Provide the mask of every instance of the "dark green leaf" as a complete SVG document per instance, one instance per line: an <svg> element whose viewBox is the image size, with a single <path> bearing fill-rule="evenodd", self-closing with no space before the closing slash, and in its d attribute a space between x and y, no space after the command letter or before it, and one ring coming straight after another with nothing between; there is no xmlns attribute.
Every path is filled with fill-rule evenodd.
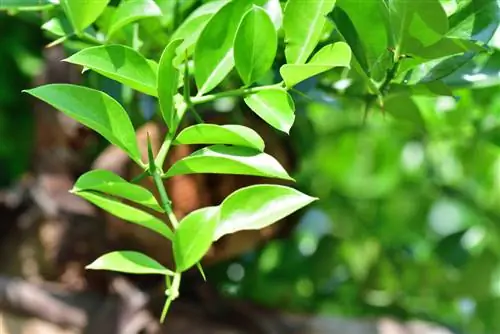
<svg viewBox="0 0 500 334"><path fill-rule="evenodd" d="M168 171L165 176L168 177L185 174L202 173L232 174L249 175L278 178L288 180L292 180L285 170L276 159L269 155L256 150L245 147L214 145L197 151L186 157L176 162Z"/></svg>
<svg viewBox="0 0 500 334"><path fill-rule="evenodd" d="M286 59L288 64L301 64L305 63L315 48L320 39L326 20L326 15L331 12L335 4L335 0L318 0L314 1L292 0L288 0L284 11L283 26L285 34L285 41L286 45L285 50Z"/></svg>
<svg viewBox="0 0 500 334"><path fill-rule="evenodd" d="M151 17L160 17L162 14L160 9L156 3L152 0L123 0L117 8L113 15L109 24L108 39L115 33L122 28L127 25L133 22L143 19Z"/></svg>
<svg viewBox="0 0 500 334"><path fill-rule="evenodd" d="M177 272L182 272L187 270L199 262L211 246L216 226L217 226L219 209L218 207L207 207L194 211L183 218L175 232L173 243L173 248L175 261Z"/></svg>
<svg viewBox="0 0 500 334"><path fill-rule="evenodd" d="M291 188L277 185L255 185L238 190L227 197L220 206L219 221L215 232L214 241L227 234L231 234L243 230L255 230L264 228L282 219L312 202L316 199Z"/></svg>
<svg viewBox="0 0 500 334"><path fill-rule="evenodd" d="M65 84L50 84L25 91L42 100L88 127L99 133L113 144L121 148L135 161L140 164L141 162L141 156L137 144L134 129L130 120L126 112L119 103L106 94L96 90L80 86Z"/></svg>
<svg viewBox="0 0 500 334"><path fill-rule="evenodd" d="M288 133L294 122L295 118L295 108L294 103L290 95L283 89L278 88L266 90L247 96L244 100L248 107L269 124L275 128L286 133Z"/></svg>
<svg viewBox="0 0 500 334"><path fill-rule="evenodd" d="M210 20L203 30L196 44L194 56L195 68L194 74L198 90L198 95L202 95L210 91L214 88L224 79L234 66L233 48L233 44L237 29L242 18L249 6L249 2L245 0L230 2L221 8Z"/></svg>
<svg viewBox="0 0 500 334"><path fill-rule="evenodd" d="M176 48L183 42L180 40L174 40L168 44L162 54L159 66L157 88L162 116L164 120L169 128L175 128L178 124L179 120L175 109L174 98L175 94L177 93L179 81L179 70L174 66L173 61L175 56Z"/></svg>
<svg viewBox="0 0 500 334"><path fill-rule="evenodd" d="M170 240L173 238L173 234L169 227L163 221L148 213L123 203L114 198L90 191L77 191L75 194L87 200L102 209L119 218L146 228L159 234Z"/></svg>
<svg viewBox="0 0 500 334"><path fill-rule="evenodd" d="M258 80L270 70L276 55L277 47L277 34L274 26L266 11L259 7L255 6L245 14L237 31L234 44L234 58L237 71L245 84L249 85Z"/></svg>
<svg viewBox="0 0 500 334"><path fill-rule="evenodd" d="M500 23L500 7L497 0L466 0L464 5L462 5L460 9L449 18L449 31L448 36L463 39L469 39L486 43L492 38Z"/></svg>
<svg viewBox="0 0 500 334"><path fill-rule="evenodd" d="M159 212L163 212L163 209L161 208L153 194L147 189L135 184L130 183L123 179L119 176L107 170L92 170L81 176L76 182L72 191L74 192L89 191L95 191L104 193L130 201L150 208Z"/></svg>
<svg viewBox="0 0 500 334"><path fill-rule="evenodd" d="M423 83L412 85L395 84L391 84L390 89L390 94L405 94L410 96L413 95L436 96L453 96L451 89L445 84L441 81L434 81L427 83Z"/></svg>
<svg viewBox="0 0 500 334"><path fill-rule="evenodd" d="M157 96L156 85L156 74L146 59L140 53L129 47L122 45L106 45L86 48L66 59L65 61L83 66L95 71L104 76L112 79L139 91L153 96Z"/></svg>
<svg viewBox="0 0 500 334"><path fill-rule="evenodd" d="M223 144L248 147L261 151L263 151L265 145L263 139L253 129L239 125L227 125L205 124L199 124L197 125L191 126L182 130L176 138L175 144Z"/></svg>
<svg viewBox="0 0 500 334"><path fill-rule="evenodd" d="M351 51L348 45L343 42L339 42L327 45L317 52L307 64L285 64L280 69L281 76L282 76L287 87L291 87L311 77L339 66L348 67L350 66L351 56Z"/></svg>
<svg viewBox="0 0 500 334"><path fill-rule="evenodd" d="M125 273L136 274L157 274L174 276L174 274L171 270L167 269L155 260L142 253L131 251L115 251L103 255L87 266L86 269L97 270L106 270Z"/></svg>
<svg viewBox="0 0 500 334"><path fill-rule="evenodd" d="M91 1L73 0L61 0L61 5L76 31L81 32L90 25L100 16L108 4L110 0L95 0Z"/></svg>
<svg viewBox="0 0 500 334"><path fill-rule="evenodd" d="M413 101L411 97L404 95L393 95L395 96L390 96L384 100L384 110L395 118L399 120L407 121L417 126L417 127L424 128L425 124L417 104Z"/></svg>

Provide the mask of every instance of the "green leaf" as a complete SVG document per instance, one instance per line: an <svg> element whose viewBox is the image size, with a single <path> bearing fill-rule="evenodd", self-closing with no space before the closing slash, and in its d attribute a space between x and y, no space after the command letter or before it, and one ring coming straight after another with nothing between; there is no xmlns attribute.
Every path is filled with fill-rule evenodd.
<svg viewBox="0 0 500 334"><path fill-rule="evenodd" d="M161 17L162 13L160 9L156 3L152 0L123 0L119 5L113 15L109 24L108 39L115 33L122 28L127 25L133 22L143 19L151 17Z"/></svg>
<svg viewBox="0 0 500 334"><path fill-rule="evenodd" d="M95 21L102 13L108 4L110 0L95 0L91 1L73 0L61 0L61 5L70 21L77 32L81 32Z"/></svg>
<svg viewBox="0 0 500 334"><path fill-rule="evenodd" d="M336 43L327 45L318 51L307 64L285 64L280 69L280 73L287 87L291 88L295 85L309 78L321 73L329 70L335 67L349 67L351 59L351 51L348 45L343 42L338 42Z"/></svg>
<svg viewBox="0 0 500 334"><path fill-rule="evenodd" d="M177 272L182 272L187 270L200 261L211 246L215 230L218 220L218 207L206 207L192 212L183 218L175 232L173 243L174 256Z"/></svg>
<svg viewBox="0 0 500 334"><path fill-rule="evenodd" d="M420 112L420 109L410 96L404 95L395 95L387 97L384 101L384 110L391 115L396 119L409 122L415 125L420 128L425 128L425 123Z"/></svg>
<svg viewBox="0 0 500 334"><path fill-rule="evenodd" d="M237 31L234 44L234 58L237 71L245 84L249 85L258 80L270 70L276 55L277 47L277 34L274 26L266 11L259 7L255 6L245 14Z"/></svg>
<svg viewBox="0 0 500 334"><path fill-rule="evenodd" d="M2 0L0 3L0 10L24 10L22 11L29 10L40 10L49 8L54 6L55 4L48 0Z"/></svg>
<svg viewBox="0 0 500 334"><path fill-rule="evenodd" d="M153 194L147 189L135 184L130 183L119 176L107 170L92 170L79 177L74 186L72 192L91 191L95 191L104 193L136 203L150 208L159 212L163 212L165 211L161 208Z"/></svg>
<svg viewBox="0 0 500 334"><path fill-rule="evenodd" d="M176 49L182 42L182 40L174 40L167 45L167 46L164 50L160 60L158 75L157 88L162 116L169 129L174 128L178 125L179 120L175 109L174 96L177 94L179 81L179 71L173 64L173 60L175 56Z"/></svg>
<svg viewBox="0 0 500 334"><path fill-rule="evenodd" d="M184 129L179 133L175 140L174 144L223 144L248 147L261 151L263 151L265 145L263 139L253 129L239 125L227 125L205 124L198 124Z"/></svg>
<svg viewBox="0 0 500 334"><path fill-rule="evenodd" d="M102 209L119 218L146 228L159 234L170 240L173 240L173 234L169 227L164 222L152 215L148 213L123 203L114 198L91 191L77 191L75 194L87 200Z"/></svg>
<svg viewBox="0 0 500 334"><path fill-rule="evenodd" d="M315 48L320 39L326 20L326 15L333 10L335 4L335 0L318 0L314 1L294 0L288 0L284 13L283 24L285 35L285 55L288 64L301 64L305 63Z"/></svg>
<svg viewBox="0 0 500 334"><path fill-rule="evenodd" d="M401 54L413 54L414 51L431 45L439 41L448 32L448 19L446 13L438 0L418 1L396 0L388 0L390 12L391 22L396 39L396 50Z"/></svg>
<svg viewBox="0 0 500 334"><path fill-rule="evenodd" d="M214 240L217 240L227 234L231 234L243 230L257 230L268 226L282 219L316 200L317 199L306 195L294 189L288 187L276 185L256 185L244 188L238 190L227 197L220 206L220 211L219 222L216 229Z"/></svg>
<svg viewBox="0 0 500 334"><path fill-rule="evenodd" d="M248 107L266 122L275 128L288 134L294 122L295 118L295 108L294 103L291 97L284 89L278 88L274 88L272 89L260 91L254 94L247 96L244 100Z"/></svg>
<svg viewBox="0 0 500 334"><path fill-rule="evenodd" d="M389 95L395 94L396 95L400 94L413 95L436 96L453 96L453 93L449 87L441 81L435 81L427 83L421 83L413 85L395 84L391 84L390 88Z"/></svg>
<svg viewBox="0 0 500 334"><path fill-rule="evenodd" d="M245 147L216 145L199 150L184 158L176 162L168 171L165 176L169 177L177 175L200 173L233 174L261 176L266 177L271 177L289 180L293 180L279 162L271 156L256 150Z"/></svg>
<svg viewBox="0 0 500 334"><path fill-rule="evenodd" d="M229 0L218 0L214 1L211 1L200 6L187 17L172 35L171 40L182 39L183 41L177 50L177 54L184 59L186 51L188 56L191 56L195 45L201 33L210 20Z"/></svg>
<svg viewBox="0 0 500 334"><path fill-rule="evenodd" d="M26 91L28 93L44 101L77 121L99 133L110 142L124 150L136 163L141 164L141 156L137 144L134 129L130 120L126 112L120 104L105 93L92 89L86 87L66 84L52 84L42 86Z"/></svg>
<svg viewBox="0 0 500 334"><path fill-rule="evenodd" d="M249 5L247 0L231 1L221 8L210 20L201 33L196 44L194 55L195 69L194 75L198 90L198 95L202 95L210 91L214 88L224 79L234 66L233 49L233 44L237 29L244 14Z"/></svg>
<svg viewBox="0 0 500 334"><path fill-rule="evenodd" d="M466 0L461 8L449 18L449 29L448 36L458 38L479 41L486 43L490 41L498 27L500 23L500 7L497 0Z"/></svg>
<svg viewBox="0 0 500 334"><path fill-rule="evenodd" d="M104 76L117 81L132 88L149 95L156 96L156 75L145 57L130 47L122 45L106 45L86 48L64 60L67 62L83 66L95 71Z"/></svg>
<svg viewBox="0 0 500 334"><path fill-rule="evenodd" d="M85 267L86 269L97 270L105 270L133 274L157 274L173 276L174 274L171 270L167 269L155 260L142 253L131 251L114 251L101 256L92 263Z"/></svg>
<svg viewBox="0 0 500 334"><path fill-rule="evenodd" d="M73 30L70 23L65 17L61 15L61 17L55 17L44 23L41 27L44 30L58 37L66 36L72 33L74 31Z"/></svg>

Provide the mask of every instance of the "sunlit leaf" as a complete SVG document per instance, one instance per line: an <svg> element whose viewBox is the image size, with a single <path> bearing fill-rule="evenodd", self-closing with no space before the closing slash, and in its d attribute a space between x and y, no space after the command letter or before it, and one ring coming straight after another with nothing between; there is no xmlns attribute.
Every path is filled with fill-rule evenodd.
<svg viewBox="0 0 500 334"><path fill-rule="evenodd" d="M263 152L265 145L263 139L253 129L239 125L227 125L205 124L198 124L184 129L179 133L175 140L175 144L223 144L249 147Z"/></svg>
<svg viewBox="0 0 500 334"><path fill-rule="evenodd" d="M50 84L25 91L42 100L100 134L113 144L124 150L135 161L139 163L141 158L137 144L134 129L130 120L126 112L121 105L105 93L92 89L86 87L66 84Z"/></svg>
<svg viewBox="0 0 500 334"><path fill-rule="evenodd" d="M122 0L113 15L109 24L108 32L108 38L121 29L125 26L133 22L147 18L152 17L159 17L163 14L160 9L156 3L152 0Z"/></svg>
<svg viewBox="0 0 500 334"><path fill-rule="evenodd" d="M136 274L156 274L173 276L174 274L171 270L167 269L155 260L142 253L131 251L114 251L101 256L92 263L86 266L86 269L97 270L106 270L125 273Z"/></svg>
<svg viewBox="0 0 500 334"><path fill-rule="evenodd" d="M286 171L275 158L265 153L245 147L214 145L197 151L186 157L176 162L168 171L165 176L168 177L185 174L202 173L235 174L279 178L281 179L292 180Z"/></svg>
<svg viewBox="0 0 500 334"><path fill-rule="evenodd" d="M331 12L335 4L335 0L320 0L314 1L292 0L288 0L284 11L283 26L285 34L285 41L286 45L285 50L286 59L288 64L301 64L305 63L315 48L320 39L326 20L326 15Z"/></svg>
<svg viewBox="0 0 500 334"><path fill-rule="evenodd" d="M217 226L219 209L218 207L207 207L194 211L183 218L175 232L173 243L173 249L177 272L183 272L190 268L200 261L211 246L216 226Z"/></svg>
<svg viewBox="0 0 500 334"><path fill-rule="evenodd" d="M72 191L74 192L89 191L95 191L100 192L131 201L132 202L148 207L159 212L163 212L163 209L161 208L153 194L147 189L135 184L130 183L110 171L104 170L92 170L80 176L76 182Z"/></svg>
<svg viewBox="0 0 500 334"><path fill-rule="evenodd" d="M295 118L295 108L293 100L285 90L280 88L276 88L274 89L266 90L247 96L244 100L248 107L269 124L275 128L286 133L288 133L294 122Z"/></svg>
<svg viewBox="0 0 500 334"><path fill-rule="evenodd" d="M179 70L174 66L173 61L177 47L181 44L182 40L174 40L168 44L163 53L159 64L157 88L161 112L163 118L169 128L175 128L178 124L179 120L175 109L174 96L176 95L179 82Z"/></svg>
<svg viewBox="0 0 500 334"><path fill-rule="evenodd" d="M244 230L252 230L261 229L278 221L316 200L315 198L308 196L294 189L283 186L275 185L255 185L238 190L227 197L220 206L219 221L215 233L214 240L218 240L222 236Z"/></svg>
<svg viewBox="0 0 500 334"><path fill-rule="evenodd" d="M94 22L102 13L108 4L110 0L95 0L91 1L73 0L61 0L61 5L76 31L82 31Z"/></svg>
<svg viewBox="0 0 500 334"><path fill-rule="evenodd" d="M49 8L56 5L55 3L49 0L2 0L0 3L0 10L30 10L36 11Z"/></svg>
<svg viewBox="0 0 500 334"><path fill-rule="evenodd" d="M129 47L122 45L106 45L86 48L66 59L65 61L83 66L86 68L93 70L102 75L117 81L139 91L153 96L157 96L156 87L156 74L146 59L140 53Z"/></svg>

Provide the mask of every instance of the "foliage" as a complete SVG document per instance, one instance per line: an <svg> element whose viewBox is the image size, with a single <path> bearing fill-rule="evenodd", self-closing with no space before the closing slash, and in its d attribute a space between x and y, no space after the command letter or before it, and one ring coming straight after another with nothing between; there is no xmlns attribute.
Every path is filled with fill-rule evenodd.
<svg viewBox="0 0 500 334"><path fill-rule="evenodd" d="M214 240L239 230L263 228L309 204L315 199L286 186L260 185L239 189L217 206L199 209L178 222L162 182L166 177L194 173L220 173L254 175L292 180L286 171L264 149L264 142L254 130L238 125L199 124L181 128L190 119L199 119L203 105L226 102L236 107L239 100L278 132L291 133L303 162L296 179L322 200L306 214L292 239L273 241L254 257L228 267L230 283L222 285L234 293L275 305L289 304L294 309L362 315L388 313L406 317L428 318L479 333L500 330L495 314L499 304L496 231L498 194L498 100L494 95L500 69L498 51L491 40L500 22L500 8L496 0L360 1L239 0L193 1L129 1L79 8L70 0L58 4L11 0L1 5L9 10L44 10L48 17L43 27L55 40L74 52L66 61L124 85L117 102L99 86L91 88L63 85L44 86L27 91L90 127L124 151L154 180L160 195L159 202L147 190L103 170L86 173L77 182L73 192L121 218L160 233L172 245L176 266L172 272L145 255L117 251L99 258L88 268L165 274L167 299L165 311L178 294L181 273L198 263ZM148 162L140 160L126 87L134 89L140 98L158 97L158 115L168 126L165 142L155 158L150 151ZM180 144L209 145L163 170L170 146ZM146 211L145 206L169 217L170 227ZM371 115L363 126L359 119ZM198 92L190 94L194 82ZM235 270L246 274L233 276Z"/></svg>

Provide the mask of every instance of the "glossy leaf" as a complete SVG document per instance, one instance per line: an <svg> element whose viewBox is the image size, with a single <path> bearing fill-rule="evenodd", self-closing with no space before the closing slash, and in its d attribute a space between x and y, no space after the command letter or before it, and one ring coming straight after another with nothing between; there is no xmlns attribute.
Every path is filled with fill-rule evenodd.
<svg viewBox="0 0 500 334"><path fill-rule="evenodd" d="M464 0L465 4L460 7L458 11L449 18L449 31L447 35L450 37L480 41L485 43L491 40L500 23L500 7L497 0Z"/></svg>
<svg viewBox="0 0 500 334"><path fill-rule="evenodd" d="M169 128L173 128L177 126L179 121L175 108L174 97L177 93L179 81L179 70L174 66L173 62L176 52L176 48L183 42L180 40L174 40L168 44L163 53L159 65L157 86L158 96L159 97L161 113L164 120Z"/></svg>
<svg viewBox="0 0 500 334"><path fill-rule="evenodd" d="M155 260L146 255L139 252L131 251L115 251L103 255L87 266L86 269L97 270L105 270L133 274L156 274L173 276L174 274L171 270L167 269Z"/></svg>
<svg viewBox="0 0 500 334"><path fill-rule="evenodd" d="M191 55L194 50L194 46L203 30L209 21L214 15L217 12L226 4L227 4L229 0L217 0L215 1L211 1L200 6L184 20L174 33L171 40L182 39L183 41L177 50L177 54L184 59L185 55L191 56Z"/></svg>
<svg viewBox="0 0 500 334"><path fill-rule="evenodd" d="M173 234L169 227L164 222L152 215L146 212L125 204L114 198L91 191L79 191L74 193L87 200L102 209L119 218L146 228L159 234L170 240L173 238Z"/></svg>
<svg viewBox="0 0 500 334"><path fill-rule="evenodd" d="M219 222L216 229L214 240L217 240L227 234L231 234L243 230L255 230L264 228L282 219L316 200L316 199L291 188L278 185L256 185L244 188L238 190L227 197L220 206L220 211Z"/></svg>
<svg viewBox="0 0 500 334"><path fill-rule="evenodd" d="M237 71L245 84L249 85L258 80L270 70L277 52L277 34L274 26L266 11L259 7L255 6L245 14L237 31L234 44L234 58Z"/></svg>
<svg viewBox="0 0 500 334"><path fill-rule="evenodd" d="M285 50L286 59L288 64L304 64L314 50L320 39L326 20L326 15L331 12L335 4L335 0L319 0L315 1L293 0L288 0L284 11L283 26L285 34L285 41L286 45Z"/></svg>
<svg viewBox="0 0 500 334"><path fill-rule="evenodd" d="M262 119L273 127L283 132L288 133L294 122L295 118L295 113L294 115L295 107L293 101L289 94L284 89L278 88L266 90L247 96L244 100L247 105L253 111Z"/></svg>
<svg viewBox="0 0 500 334"><path fill-rule="evenodd" d="M156 75L146 58L132 48L122 45L105 45L94 47L86 48L66 59L67 62L80 65L95 71L104 76L117 81L132 88L149 95L156 96Z"/></svg>
<svg viewBox="0 0 500 334"><path fill-rule="evenodd" d="M283 11L279 0L267 0L263 6L263 7L271 19L274 25L276 30L278 30L282 27L283 23Z"/></svg>
<svg viewBox="0 0 500 334"><path fill-rule="evenodd" d="M245 147L214 145L197 151L186 157L176 162L168 171L165 176L168 177L185 174L202 173L233 174L261 176L292 180L285 170L276 159L269 155L256 150Z"/></svg>
<svg viewBox="0 0 500 334"><path fill-rule="evenodd" d="M61 0L61 5L72 24L75 30L81 32L95 21L102 13L108 4L110 0L95 0L91 1L73 0Z"/></svg>
<svg viewBox="0 0 500 334"><path fill-rule="evenodd" d="M175 140L174 144L222 144L249 147L263 152L265 145L263 139L253 129L239 125L227 125L205 124L198 124L184 129L179 133Z"/></svg>
<svg viewBox="0 0 500 334"><path fill-rule="evenodd" d="M195 69L194 75L198 90L198 95L202 95L210 91L214 88L224 79L234 66L233 48L233 44L237 29L242 18L249 5L247 0L231 1L221 8L210 20L201 33L196 44L194 55Z"/></svg>
<svg viewBox="0 0 500 334"><path fill-rule="evenodd" d="M124 150L133 160L139 163L141 158L137 144L134 129L130 120L126 112L121 105L108 95L99 91L81 86L65 84L50 84L25 91L30 94L44 101L74 119L97 132L107 139L108 141Z"/></svg>
<svg viewBox="0 0 500 334"><path fill-rule="evenodd" d="M211 246L215 230L218 220L219 207L206 207L192 212L183 218L175 232L173 243L173 248L175 261L177 272L182 272L187 270L200 261Z"/></svg>
<svg viewBox="0 0 500 334"><path fill-rule="evenodd" d="M388 0L390 12L391 22L396 39L396 48L400 54L412 54L420 48L429 46L439 41L448 32L448 19L446 13L438 0L418 1L396 0Z"/></svg>
<svg viewBox="0 0 500 334"><path fill-rule="evenodd" d="M115 33L122 28L127 25L133 22L143 19L151 17L160 17L162 14L161 10L156 3L152 0L123 0L119 5L113 15L109 24L108 33L108 39Z"/></svg>
<svg viewBox="0 0 500 334"><path fill-rule="evenodd" d="M76 182L72 191L74 192L87 191L95 191L100 192L131 201L132 202L148 207L159 212L163 212L165 211L161 208L153 194L147 189L135 184L130 183L110 171L104 170L93 170L81 175Z"/></svg>
<svg viewBox="0 0 500 334"><path fill-rule="evenodd" d="M336 67L349 67L351 59L351 51L348 45L343 42L339 42L327 45L317 52L307 64L285 64L280 69L280 73L287 87L291 87L311 77Z"/></svg>

